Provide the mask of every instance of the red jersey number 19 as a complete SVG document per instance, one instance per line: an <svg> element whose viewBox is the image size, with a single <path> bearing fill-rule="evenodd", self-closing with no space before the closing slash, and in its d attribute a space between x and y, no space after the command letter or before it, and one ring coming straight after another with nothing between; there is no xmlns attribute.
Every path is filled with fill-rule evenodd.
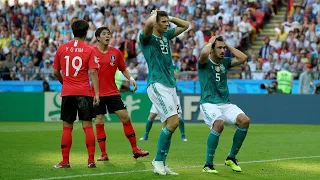
<svg viewBox="0 0 320 180"><path fill-rule="evenodd" d="M75 70L74 74L73 75L73 76L77 76L78 73L81 68L82 64L82 58L78 56L76 56L71 60L71 64L72 66ZM66 76L69 76L69 72L70 60L70 56L66 56L64 57L66 60ZM76 62L77 61L79 62Z"/></svg>

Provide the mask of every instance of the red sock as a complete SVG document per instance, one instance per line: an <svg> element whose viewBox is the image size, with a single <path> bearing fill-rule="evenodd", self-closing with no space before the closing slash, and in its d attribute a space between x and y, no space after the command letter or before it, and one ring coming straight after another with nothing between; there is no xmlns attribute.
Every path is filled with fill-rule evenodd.
<svg viewBox="0 0 320 180"><path fill-rule="evenodd" d="M88 161L89 163L94 162L95 146L95 138L93 128L92 126L88 126L90 127L85 127L83 128L85 133L86 139L86 144L88 152Z"/></svg>
<svg viewBox="0 0 320 180"><path fill-rule="evenodd" d="M136 151L138 149L137 146L135 132L133 127L131 123L131 121L127 121L129 122L123 123L124 132L126 136L130 142L131 146L133 151Z"/></svg>
<svg viewBox="0 0 320 180"><path fill-rule="evenodd" d="M69 159L70 151L72 143L72 132L73 128L67 127L63 127L63 131L61 141L61 146L62 156L63 158L62 163L66 164L69 163Z"/></svg>
<svg viewBox="0 0 320 180"><path fill-rule="evenodd" d="M106 151L106 133L104 128L104 124L96 124L96 131L97 139L100 149L102 153L102 155L106 155L107 154Z"/></svg>

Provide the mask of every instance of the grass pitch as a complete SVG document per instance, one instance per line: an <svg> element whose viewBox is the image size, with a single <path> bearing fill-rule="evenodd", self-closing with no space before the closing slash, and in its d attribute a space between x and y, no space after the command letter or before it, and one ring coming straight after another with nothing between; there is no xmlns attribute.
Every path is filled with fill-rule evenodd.
<svg viewBox="0 0 320 180"><path fill-rule="evenodd" d="M219 174L205 174L200 171L205 161L206 141L209 130L205 124L186 124L186 131L188 142L180 142L180 130L176 131L172 139L172 143L167 162L172 169L180 174L179 176L161 176L153 174L151 162L155 155L157 140L160 130L160 123L155 123L147 141L138 141L138 146L150 152L149 156L135 160L132 156L130 145L124 134L120 123L109 123L105 125L107 133L107 150L110 160L109 162L96 162L97 168L93 169L87 169L87 155L84 134L80 123L76 123L73 132L73 143L71 151L70 162L72 169L54 169L53 165L61 161L60 146L60 140L62 128L62 123L32 123L28 122L22 123L2 123L0 125L0 152L1 156L0 167L0 179L101 179L182 179L208 179L223 180L232 178L247 180L288 179L292 180L315 179L320 179L320 134L320 125L251 125L246 139L237 157L244 172L239 173L233 172L230 168L223 165L225 159L232 145L233 130L226 127L220 138L214 161ZM143 136L145 124L141 123L134 123L137 139ZM96 159L100 154L98 144L96 144Z"/></svg>

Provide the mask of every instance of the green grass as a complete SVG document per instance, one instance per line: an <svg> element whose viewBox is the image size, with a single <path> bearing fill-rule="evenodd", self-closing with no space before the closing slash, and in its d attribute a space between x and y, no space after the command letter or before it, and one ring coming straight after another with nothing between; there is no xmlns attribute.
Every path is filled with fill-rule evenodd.
<svg viewBox="0 0 320 180"><path fill-rule="evenodd" d="M204 179L213 178L219 180L229 179L233 178L246 180L283 179L297 180L306 179L320 179L320 150L319 140L320 134L319 125L252 125L249 130L247 138L237 157L242 165L243 172L235 173L228 167L222 165L230 149L234 131L226 127L220 139L215 158L216 168L220 174L205 174L201 172L205 159L206 141L209 130L205 124L186 124L186 130L188 142L181 142L179 129L174 135L167 163L181 176L158 176L153 173L151 162L155 155L157 138L159 134L160 127L159 123L154 124L148 141L137 141L140 147L150 152L150 156L136 160L133 159L129 143L124 135L121 123L106 123L107 137L107 150L110 158L110 162L97 162L97 169L90 169L86 168L87 154L84 142L84 134L80 123L76 123L73 133L73 142L70 159L72 169L54 169L53 165L61 161L60 142L62 123L0 123L0 154L2 155L0 163L0 179L29 179L63 177L68 176L72 179L168 179ZM144 123L134 123L138 140L144 134ZM284 160L283 158L305 157L318 156L313 158L301 158ZM96 145L96 157L100 155L98 145ZM89 175L90 176L74 177L72 176Z"/></svg>

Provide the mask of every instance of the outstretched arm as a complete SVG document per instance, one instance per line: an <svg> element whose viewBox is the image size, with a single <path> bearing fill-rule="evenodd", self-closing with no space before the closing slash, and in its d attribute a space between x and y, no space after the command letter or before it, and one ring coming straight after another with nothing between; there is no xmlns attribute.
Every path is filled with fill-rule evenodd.
<svg viewBox="0 0 320 180"><path fill-rule="evenodd" d="M175 37L179 35L183 32L187 30L189 27L189 22L181 19L179 18L169 16L169 21L175 24L176 26L177 24L177 26L173 35L173 37Z"/></svg>
<svg viewBox="0 0 320 180"><path fill-rule="evenodd" d="M227 49L236 57L232 59L231 64L230 66L232 67L240 65L244 63L247 59L247 55L246 55L242 52L239 50L228 45L226 45Z"/></svg>

